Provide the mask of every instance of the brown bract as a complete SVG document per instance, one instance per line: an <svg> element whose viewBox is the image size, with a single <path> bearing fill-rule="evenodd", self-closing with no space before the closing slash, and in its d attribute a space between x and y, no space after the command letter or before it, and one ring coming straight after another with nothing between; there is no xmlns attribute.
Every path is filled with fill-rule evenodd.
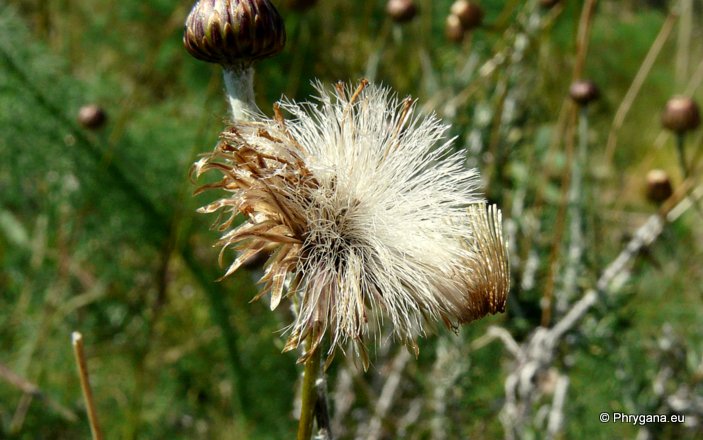
<svg viewBox="0 0 703 440"><path fill-rule="evenodd" d="M200 60L226 65L245 64L274 55L282 50L285 45L286 37L284 22L276 9L269 0L200 0L195 4L186 21L183 39L184 45L190 54Z"/></svg>

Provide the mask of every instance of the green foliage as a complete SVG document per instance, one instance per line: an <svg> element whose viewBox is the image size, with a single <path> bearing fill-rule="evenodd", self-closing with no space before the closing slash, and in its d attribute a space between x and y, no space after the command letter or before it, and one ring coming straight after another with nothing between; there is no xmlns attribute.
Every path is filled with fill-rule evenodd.
<svg viewBox="0 0 703 440"><path fill-rule="evenodd" d="M280 329L291 319L289 310L270 312L265 301L249 304L257 289L246 271L222 282L208 217L193 213L208 196L193 197L188 171L198 154L213 148L226 115L219 69L190 59L181 46L182 24L191 4L164 0L48 1L6 1L0 12L0 364L38 386L45 398L32 397L0 377L0 438L88 438L89 432L70 344L71 331L83 332L100 417L107 438L291 438L294 429L293 400L299 373L294 355L281 355ZM385 420L390 435L418 398L423 409L405 438L431 438L437 347L451 340L466 365L447 397L447 438L497 438L503 433L498 415L504 399L504 381L511 362L500 344L470 349L492 323L501 325L522 342L541 321L540 302L550 275L550 263L570 159L565 135L557 130L574 62L575 38L582 2L569 2L561 13L536 12L535 2L484 1L487 25L458 46L444 40L444 21L452 1L425 1L416 20L404 26L392 24L384 14L384 2L327 1L304 13L283 9L289 40L284 53L257 66L256 92L259 106L267 112L281 95L306 100L315 77L325 82L370 77L419 98L424 110L437 112L452 125L458 149L466 148L468 164L479 167L486 177L488 197L501 203L507 218L519 202L526 207L516 221L516 257L525 262L532 250L540 260L531 287L516 273L508 314L470 325L458 337L443 331L422 341L420 358L410 361L398 401ZM637 426L598 423L601 411L657 412L651 386L659 365L652 355L663 326L669 324L686 349L685 361L692 365L703 349L699 315L703 303L702 240L699 214L693 211L677 222L638 262L630 283L584 322L585 335L567 340L556 366L571 374L564 438L635 437ZM666 16L661 11L613 1L601 3L594 22L585 72L601 86L604 99L591 110L591 151L587 180L587 268L578 285L591 287L598 273L622 248L623 236L655 211L642 198L643 174L649 167L662 167L678 177L673 147L651 148L659 134L659 110L670 94L685 88L672 80L679 43L670 38L621 130L613 164L602 157L612 118ZM355 396L346 438L371 415L396 347L376 350L372 372L356 373ZM108 125L94 132L81 127L75 117L82 104L97 102L107 110ZM517 59L515 39L538 14L556 20L531 36ZM345 363L340 355L329 372L332 393ZM660 438L694 438L691 432L673 428L659 432ZM560 279L566 246L557 241L561 253L551 276ZM700 44L692 45L689 77L699 60ZM75 421L48 404L49 399L76 416ZM679 370L681 382L695 364ZM691 136L690 145L700 148L700 136ZM490 59L498 63L486 74Z"/></svg>

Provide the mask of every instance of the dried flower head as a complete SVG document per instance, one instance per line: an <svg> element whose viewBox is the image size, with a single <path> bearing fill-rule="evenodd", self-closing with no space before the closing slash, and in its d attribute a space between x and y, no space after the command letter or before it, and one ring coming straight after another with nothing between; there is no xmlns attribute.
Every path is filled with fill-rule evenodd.
<svg viewBox="0 0 703 440"><path fill-rule="evenodd" d="M503 312L509 285L508 262L502 235L500 212L494 207L487 208L479 190L478 172L464 168L462 155L453 153L450 141L445 140L446 127L434 116L417 116L412 99L398 100L388 90L362 82L357 89L338 85L335 92L324 91L318 84L319 97L316 103L283 102L279 105L293 116L285 121L277 106L275 118L236 123L224 132L216 149L195 164L194 175L215 169L222 174L222 180L201 189L222 188L230 194L201 209L202 213L221 211L224 218L220 225L222 250L232 247L242 253L227 269L227 276L272 242L278 247L266 264L263 289L257 297L270 293L272 310L277 307L284 296L297 298L298 310L285 350L293 350L312 332L314 340L308 355L315 351L326 334L330 339L329 355L352 340L366 368L368 362L364 342L369 336L377 338L383 322L390 321L393 333L417 353L415 339L439 320L451 328L491 313ZM232 227L239 212L247 216L243 225Z"/></svg>

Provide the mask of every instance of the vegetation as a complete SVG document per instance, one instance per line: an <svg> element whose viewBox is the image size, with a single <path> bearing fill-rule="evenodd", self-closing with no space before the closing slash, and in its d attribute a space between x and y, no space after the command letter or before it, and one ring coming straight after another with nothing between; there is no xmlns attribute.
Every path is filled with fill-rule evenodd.
<svg viewBox="0 0 703 440"><path fill-rule="evenodd" d="M686 94L703 103L702 1L563 1L548 9L537 1L483 0L483 24L455 43L446 40L445 21L453 1L421 0L414 20L394 24L381 1L324 1L305 11L294 10L292 1L274 1L285 21L289 40L282 54L257 64L255 85L258 105L267 113L281 96L303 101L313 93L312 81L355 81L364 77L418 98L420 107L451 123L456 147L466 151L468 165L481 169L487 196L503 209L513 274L507 312L463 327L457 336L443 329L421 340L418 359L390 340L371 350L371 368L365 374L350 357L338 356L326 374L334 438L500 438L516 428L520 438L634 438L640 430L662 439L698 438L703 428L703 326L703 228L701 203L677 205L700 196L703 136L700 129L686 134L686 155L692 177L683 182L674 136L660 127L661 110L672 94ZM296 391L301 384L297 353L280 354L286 339L280 332L290 313L284 306L270 313L267 301L248 303L257 291L254 274L241 271L221 282L211 218L194 212L215 195L194 196L188 170L202 152L212 151L227 116L220 67L193 60L182 47L183 24L192 2L158 0L8 0L0 4L0 439L89 439L90 431L71 345L71 332L82 332L97 410L106 438L263 439L293 438L296 427ZM547 367L534 377L534 394L523 418L507 418L506 378L519 370L504 335L526 348L541 324L550 329L594 288L599 299L557 344ZM646 173L653 168L665 169L675 190L664 210L679 206L652 244L646 243L602 290L596 281L659 207L646 199ZM678 414L670 396L685 396L687 424L600 423L599 413ZM568 97L571 82L588 77L600 88L600 99L588 105L586 117ZM106 124L93 129L77 118L82 106L95 103L105 110ZM570 258L575 228L583 231L577 265ZM581 172L583 184L569 202L575 167ZM549 435L549 414L564 418ZM586 138L578 136L579 118L587 118ZM586 159L579 160L579 142L587 142ZM559 389L566 391L565 403L558 407Z"/></svg>

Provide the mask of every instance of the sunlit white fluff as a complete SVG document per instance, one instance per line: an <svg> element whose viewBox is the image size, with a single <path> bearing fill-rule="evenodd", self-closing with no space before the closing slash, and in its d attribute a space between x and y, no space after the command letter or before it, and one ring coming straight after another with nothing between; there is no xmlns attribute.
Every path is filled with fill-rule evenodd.
<svg viewBox="0 0 703 440"><path fill-rule="evenodd" d="M398 100L389 90L362 82L357 88L339 86L332 92L319 87L317 101L300 104L286 100L279 105L291 116L285 120L277 110L275 119L260 118L252 122L238 122L224 133L215 151L196 163L196 174L217 168L224 178L206 188L223 188L231 194L201 209L205 212L223 210L227 215L221 225L223 250L233 246L242 253L227 270L228 275L270 243L277 243L277 250L268 261L261 295L271 292L271 307L275 309L283 296L298 296L297 316L291 326L287 349L294 349L311 333L314 341L309 355L328 334L331 353L351 340L367 366L364 342L370 334L377 336L387 320L396 336L416 350L415 338L436 321L452 326L503 310L509 282L505 249L500 228L500 213L494 208L487 209L479 190L478 172L464 168L462 156L454 153L445 136L448 128L437 117L418 115L411 100ZM248 221L235 228L231 227L236 213L244 213Z"/></svg>

